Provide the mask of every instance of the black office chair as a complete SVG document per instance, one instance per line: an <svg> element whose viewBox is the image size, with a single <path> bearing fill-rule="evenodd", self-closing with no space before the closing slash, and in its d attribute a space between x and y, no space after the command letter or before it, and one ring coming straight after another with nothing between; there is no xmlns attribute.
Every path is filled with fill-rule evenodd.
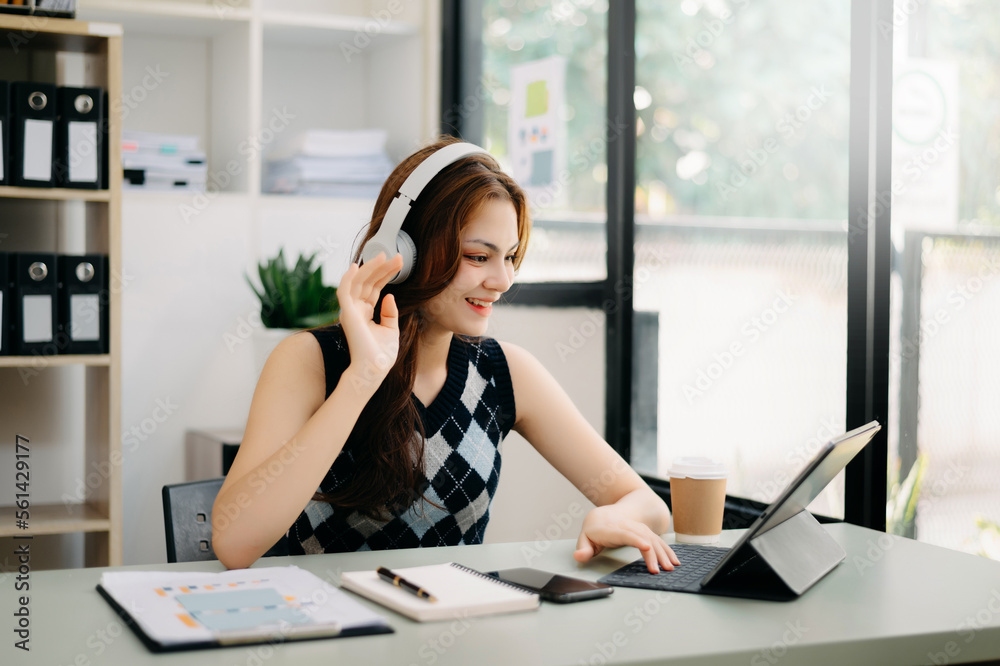
<svg viewBox="0 0 1000 666"><path fill-rule="evenodd" d="M212 547L211 512L216 497L224 481L224 477L162 486L162 492L167 558L169 563L180 562L212 560L217 558ZM263 555L264 557L289 555L287 536L283 537Z"/></svg>

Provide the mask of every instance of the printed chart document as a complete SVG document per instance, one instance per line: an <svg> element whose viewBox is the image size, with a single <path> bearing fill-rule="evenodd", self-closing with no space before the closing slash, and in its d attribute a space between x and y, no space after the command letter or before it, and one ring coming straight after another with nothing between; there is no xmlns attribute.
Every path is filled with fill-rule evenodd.
<svg viewBox="0 0 1000 666"><path fill-rule="evenodd" d="M154 652L200 648L241 643L269 643L304 639L389 633L393 631L384 618L313 574L294 566L226 571L217 573L189 572L104 572L97 589L133 629L150 650Z"/></svg>
<svg viewBox="0 0 1000 666"><path fill-rule="evenodd" d="M341 586L415 620L423 622L538 609L540 596L457 563L440 564L396 569L393 572L424 589L438 599L436 603L418 597L381 579L375 570L348 572L342 573Z"/></svg>

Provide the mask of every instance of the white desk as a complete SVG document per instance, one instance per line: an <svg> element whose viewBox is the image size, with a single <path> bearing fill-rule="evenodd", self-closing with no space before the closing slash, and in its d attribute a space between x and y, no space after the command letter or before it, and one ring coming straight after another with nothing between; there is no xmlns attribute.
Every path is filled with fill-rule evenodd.
<svg viewBox="0 0 1000 666"><path fill-rule="evenodd" d="M618 588L610 598L565 605L543 603L539 611L421 625L381 608L395 630L395 634L162 654L150 653L94 589L103 568L31 573L31 653L13 649L14 579L9 575L2 585L0 664L54 666L108 664L295 666L364 664L418 666L501 664L521 666L561 664L748 664L758 666L961 663L1000 660L1000 563L843 524L825 527L847 552L849 558L798 600L782 603ZM623 548L581 567L572 560L573 541L508 544L266 559L255 567L293 563L337 584L341 571L456 561L484 571L527 565L595 580L638 554ZM121 568L153 570L221 570L218 561ZM732 544L739 532L726 532L722 544Z"/></svg>

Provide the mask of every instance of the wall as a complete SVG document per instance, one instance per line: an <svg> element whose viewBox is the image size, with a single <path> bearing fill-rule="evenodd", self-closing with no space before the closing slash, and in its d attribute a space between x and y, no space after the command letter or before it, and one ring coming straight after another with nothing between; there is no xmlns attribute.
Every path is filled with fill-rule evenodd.
<svg viewBox="0 0 1000 666"><path fill-rule="evenodd" d="M127 197L123 207L123 266L126 280L123 292L123 366L122 387L124 563L166 562L160 489L166 484L184 481L184 435L187 428L221 427L244 423L254 385L252 343L240 326L255 309L254 297L242 275L252 260L252 210L247 197L220 197L187 224L177 210L183 197L151 194Z"/></svg>
<svg viewBox="0 0 1000 666"><path fill-rule="evenodd" d="M552 539L577 538L584 514L594 505L553 468L518 433L511 433L504 441L501 477L485 542L527 541L544 543ZM570 341L573 330L578 330L582 322L591 320L583 308L548 308L507 306L498 308L491 320L490 335L520 345L532 353L553 375L598 433L604 429L604 389L605 361L603 327L580 347L573 347Z"/></svg>

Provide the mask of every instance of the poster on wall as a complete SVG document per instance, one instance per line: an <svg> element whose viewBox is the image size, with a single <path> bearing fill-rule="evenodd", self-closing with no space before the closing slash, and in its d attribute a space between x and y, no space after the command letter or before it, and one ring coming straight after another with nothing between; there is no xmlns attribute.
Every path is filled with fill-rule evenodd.
<svg viewBox="0 0 1000 666"><path fill-rule="evenodd" d="M561 189L556 187L557 176L565 167L566 138L559 112L564 103L566 62L564 57L554 56L517 65L511 68L511 94L508 143L513 176L526 191L534 206L541 204L551 205L553 194Z"/></svg>

